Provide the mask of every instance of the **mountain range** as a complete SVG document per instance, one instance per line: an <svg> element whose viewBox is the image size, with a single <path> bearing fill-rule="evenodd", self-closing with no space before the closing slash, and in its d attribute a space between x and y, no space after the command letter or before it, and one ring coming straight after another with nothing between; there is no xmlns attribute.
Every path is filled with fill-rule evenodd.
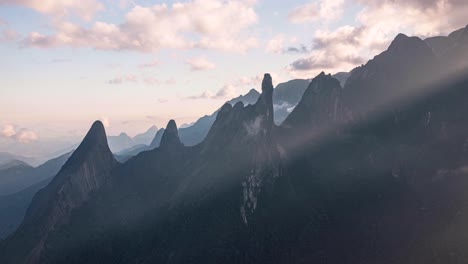
<svg viewBox="0 0 468 264"><path fill-rule="evenodd" d="M28 207L34 195L51 181L71 155L71 152L48 161L37 167L33 167L23 162L10 162L3 165L0 169L0 239L4 238L15 230L21 222Z"/></svg>
<svg viewBox="0 0 468 264"><path fill-rule="evenodd" d="M445 37L424 40L399 34L386 50L365 64L351 71L345 82L322 72L311 81L295 106L280 125L275 124L275 112L273 80L269 74L264 75L261 93L253 104L226 103L219 109L204 139L194 146L185 146L175 122L171 120L163 131L155 133L160 139L157 147L140 153L122 163L115 159L109 147L104 126L97 120L81 143L51 182L34 196L22 223L15 232L0 243L0 263L341 263L467 263L468 181L468 45L468 26Z"/></svg>
<svg viewBox="0 0 468 264"><path fill-rule="evenodd" d="M131 148L136 146L149 145L152 140L156 134L158 130L157 126L152 126L145 132L137 135L132 138L123 132L117 136L108 136L108 140L110 149L115 153L120 152L123 150Z"/></svg>
<svg viewBox="0 0 468 264"><path fill-rule="evenodd" d="M275 124L281 124L287 116L298 103L300 100L310 81L302 79L296 79L287 82L278 84L274 90L273 97ZM200 118L192 124L188 126L179 129L180 138L182 143L187 146L193 146L203 141L214 122L220 109L219 109L210 115L206 115ZM156 135L150 144L145 146L136 146L120 151L117 154L124 158L134 156L143 151L151 150L159 146L164 129L162 127L156 134ZM229 104L234 105L239 102L241 102L245 105L254 104L261 94L255 89L251 89L248 93L239 96L228 101Z"/></svg>

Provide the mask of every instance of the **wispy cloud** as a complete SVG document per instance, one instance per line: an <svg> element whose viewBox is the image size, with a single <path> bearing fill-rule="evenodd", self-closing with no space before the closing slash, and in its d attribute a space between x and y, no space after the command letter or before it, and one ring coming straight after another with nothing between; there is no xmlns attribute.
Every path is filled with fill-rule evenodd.
<svg viewBox="0 0 468 264"><path fill-rule="evenodd" d="M261 87L261 83L263 79L263 74L258 75L249 77L247 76L236 78L226 83L219 89L215 92L208 90L204 91L200 94L186 97L186 99L230 99L234 97L238 96L252 88L257 87ZM270 73L275 82L279 82L280 79L278 75L274 73Z"/></svg>
<svg viewBox="0 0 468 264"><path fill-rule="evenodd" d="M112 79L107 81L108 84L122 84L128 82L137 82L138 80L137 76L132 74L125 74L127 75L122 75L116 76L116 77Z"/></svg>
<svg viewBox="0 0 468 264"><path fill-rule="evenodd" d="M56 18L59 18L70 15L75 15L79 17L84 20L91 20L96 13L104 8L104 7L99 1L95 0L82 0L78 1L62 0L44 1L46 0L0 0L0 5L18 5L30 8L40 13L50 15Z"/></svg>
<svg viewBox="0 0 468 264"><path fill-rule="evenodd" d="M206 58L202 57L194 57L187 60L186 59L186 63L190 66L191 71L202 71L211 70L215 68L215 64L207 60Z"/></svg>
<svg viewBox="0 0 468 264"><path fill-rule="evenodd" d="M466 26L466 15L468 11L468 2L459 0L396 0L388 1L366 0L357 0L363 7L356 17L358 25L343 25L333 30L325 29L317 29L314 33L311 47L308 51L304 50L305 56L292 62L286 69L293 77L309 78L323 70L331 72L347 71L365 62L376 54L384 50L398 33L402 32L423 37L446 34L452 30ZM450 19L440 19L445 17L450 17Z"/></svg>
<svg viewBox="0 0 468 264"><path fill-rule="evenodd" d="M319 1L315 1L299 6L295 8L288 14L288 18L291 23L302 24L300 23L321 22L329 22L338 19L342 16L344 9L344 0L321 0Z"/></svg>

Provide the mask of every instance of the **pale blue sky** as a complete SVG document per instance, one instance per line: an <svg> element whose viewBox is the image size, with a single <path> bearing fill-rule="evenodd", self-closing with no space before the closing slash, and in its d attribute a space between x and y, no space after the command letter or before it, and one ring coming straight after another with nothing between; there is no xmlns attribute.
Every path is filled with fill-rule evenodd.
<svg viewBox="0 0 468 264"><path fill-rule="evenodd" d="M322 70L327 72L348 71L384 49L398 32L422 36L445 34L466 24L463 14L467 6L456 1L443 8L437 5L438 0L431 0L428 8L419 5L422 0L403 1L345 0L305 0L283 1L248 0L232 1L213 0L177 1L157 1L83 0L78 2L88 4L89 9L61 0L49 1L49 6L38 0L0 0L0 81L0 124L3 128L2 136L17 140L14 134L6 133L5 127L13 127L16 132L22 129L35 133L37 137L30 140L40 140L44 138L82 135L94 119L105 119L109 121L108 134L117 134L123 131L133 135L154 124L162 128L172 117L180 124L194 121L199 117L212 112L229 98L246 92L251 88L259 89L260 77L264 72L272 73L275 83L295 78L312 78ZM156 43L170 34L173 26L181 31L174 30L174 35L185 39L184 45L204 37L213 40L208 47L198 48L199 43L189 47L177 47L172 39L149 51L132 46L134 36L141 43ZM103 22L121 30L118 35L101 29L95 33L90 30L96 23ZM128 26L126 16L139 8L138 22L149 28ZM218 6L220 14L240 16L232 21L205 11L207 6ZM190 4L191 8L185 10L182 18L172 10L175 2ZM167 4L167 10L150 17L144 15L157 5ZM70 33L59 26L66 22L80 29L83 33ZM209 25L197 27L184 24L186 20L197 23L207 17L211 19ZM153 32L150 25L160 23L160 18L165 23L158 32ZM306 49L301 53L285 52L290 47L302 47ZM31 37L33 33L48 38L46 43ZM446 21L433 17L451 14L452 20ZM246 48L240 48L250 41L254 42ZM224 40L231 48L221 47ZM153 63L157 62L154 67L142 67ZM191 66L199 67L197 71L192 70ZM113 48L101 48L109 44ZM210 28L219 22L219 27Z"/></svg>

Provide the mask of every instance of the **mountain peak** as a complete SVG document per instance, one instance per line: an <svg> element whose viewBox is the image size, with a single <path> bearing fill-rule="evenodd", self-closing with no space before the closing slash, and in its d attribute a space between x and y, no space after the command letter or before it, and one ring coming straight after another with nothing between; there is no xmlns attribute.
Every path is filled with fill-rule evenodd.
<svg viewBox="0 0 468 264"><path fill-rule="evenodd" d="M400 52L407 52L411 53L416 52L418 53L422 51L429 51L430 49L424 41L418 37L413 37L415 36L410 37L404 34L400 33L399 33L391 43L388 49L388 51Z"/></svg>
<svg viewBox="0 0 468 264"><path fill-rule="evenodd" d="M163 135L161 139L160 148L168 148L179 147L183 146L183 145L180 140L176 123L174 120L170 120L167 125Z"/></svg>
<svg viewBox="0 0 468 264"><path fill-rule="evenodd" d="M227 102L228 103L232 105L234 105L238 102L241 101L246 105L250 104L254 104L257 100L260 95L260 94L257 90L253 89L252 88L249 92L244 95L241 95L235 98L234 98Z"/></svg>
<svg viewBox="0 0 468 264"><path fill-rule="evenodd" d="M270 74L269 73L265 73L264 76L262 83L262 93L267 95L268 97L268 94L272 94L273 93L273 89L272 78Z"/></svg>
<svg viewBox="0 0 468 264"><path fill-rule="evenodd" d="M325 78L327 76L323 70L320 74L315 77L312 81L315 79L318 80L322 78ZM331 76L330 73L329 76Z"/></svg>
<svg viewBox="0 0 468 264"><path fill-rule="evenodd" d="M468 38L468 24L466 27L462 28L459 29L449 34L448 37L449 38L453 41L456 41L465 38L465 39Z"/></svg>
<svg viewBox="0 0 468 264"><path fill-rule="evenodd" d="M301 100L298 104L282 124L283 127L314 127L314 133L319 133L322 129L327 128L339 121L340 117L340 101L342 88L338 80L329 74L321 73L312 79Z"/></svg>
<svg viewBox="0 0 468 264"><path fill-rule="evenodd" d="M41 256L45 248L44 243L48 237L49 233L55 230L67 222L73 209L81 206L90 197L90 193L94 192L106 183L109 178L111 172L117 163L107 144L107 138L103 124L99 121L95 121L79 146L48 185L35 195L25 215L22 226L20 226L19 233L31 233L35 234L35 243L30 246L24 254L25 259L33 261L26 261L26 263L37 263ZM22 263L22 261L18 262L13 263Z"/></svg>
<svg viewBox="0 0 468 264"><path fill-rule="evenodd" d="M265 121L267 125L266 126L270 129L273 124L273 89L272 78L270 74L266 73L265 72L264 77L264 78L262 82L262 93L256 105L256 106L260 113L262 112L265 113Z"/></svg>
<svg viewBox="0 0 468 264"><path fill-rule="evenodd" d="M102 122L100 121L95 121L84 138L77 150L78 151L85 146L101 146L105 145L106 146L108 145L107 140L107 138L104 126Z"/></svg>
<svg viewBox="0 0 468 264"><path fill-rule="evenodd" d="M399 33L395 38L394 40L396 41L403 40L409 38L408 36L402 33Z"/></svg>
<svg viewBox="0 0 468 264"><path fill-rule="evenodd" d="M255 93L259 94L259 93L255 88L251 88L248 93Z"/></svg>
<svg viewBox="0 0 468 264"><path fill-rule="evenodd" d="M158 129L157 126L153 125L146 131L148 132L152 131L157 132Z"/></svg>
<svg viewBox="0 0 468 264"><path fill-rule="evenodd" d="M95 121L92 125L88 132L81 143L71 156L68 164L72 164L74 165L82 162L88 158L92 152L99 153L107 156L112 155L111 151L109 147L105 130L103 123L100 121Z"/></svg>

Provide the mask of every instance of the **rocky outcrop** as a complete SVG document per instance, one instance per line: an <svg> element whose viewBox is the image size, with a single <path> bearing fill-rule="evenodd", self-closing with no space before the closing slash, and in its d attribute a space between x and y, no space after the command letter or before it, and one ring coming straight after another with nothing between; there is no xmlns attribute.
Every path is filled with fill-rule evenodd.
<svg viewBox="0 0 468 264"><path fill-rule="evenodd" d="M402 102L410 102L415 95L420 95L431 82L429 77L434 70L436 63L436 58L430 47L422 40L416 37L409 37L403 34L399 34L392 42L388 49L371 60L364 65L353 70L351 75L347 80L343 92L343 104L351 121L355 121L367 119L385 112L398 112Z"/></svg>
<svg viewBox="0 0 468 264"><path fill-rule="evenodd" d="M178 132L177 126L174 120L170 120L167 125L162 136L161 141L159 146L161 149L170 150L176 149L182 147L183 147L183 145L180 140Z"/></svg>
<svg viewBox="0 0 468 264"><path fill-rule="evenodd" d="M342 89L338 80L334 78L329 74L327 75L323 72L322 72L312 80L304 94L302 99L285 121L282 126L285 127L293 127L297 129L321 130L323 128L338 124L340 122L342 113L341 102Z"/></svg>
<svg viewBox="0 0 468 264"><path fill-rule="evenodd" d="M1 263L22 263L22 256L41 256L44 263L325 263L467 263L465 226L468 219L467 174L468 94L466 73L461 79L441 78L435 87L423 86L441 58L421 39L399 35L388 49L365 65L354 70L343 89L334 77L322 73L313 80L299 104L282 127L274 126L272 77L266 74L262 83L262 93L255 104L246 106L241 102L225 105L220 109L207 137L201 144L191 147L181 146L175 122L170 122L161 138L161 147L142 153L113 169L107 177L100 177L82 164L92 164L99 171L106 172L106 166L97 165L101 151L91 151L73 158L75 165L63 170L59 178L67 181L86 178L111 179L110 183L81 193L80 181L71 185L59 181L47 190L49 194L38 211L35 225L28 217L29 226L39 226L40 230L24 227L2 246ZM68 186L70 193L86 194L77 199L55 196L63 186ZM55 207L76 206L73 211L66 209L62 215ZM37 249L35 254L20 251L27 247ZM326 140L311 135L327 135ZM19 257L10 259L10 252ZM52 229L47 223L56 223Z"/></svg>
<svg viewBox="0 0 468 264"><path fill-rule="evenodd" d="M73 210L83 204L90 196L95 191L105 184L109 177L112 170L117 163L114 158L108 146L104 126L100 121L96 121L91 128L80 145L68 160L52 181L43 189L36 194L32 201L30 206L27 211L23 222L16 233L6 241L9 246L25 243L21 248L21 254L13 255L13 258L5 263L40 263L42 253L46 244L49 234L53 231L59 228L67 222ZM28 240L24 241L24 234L31 234ZM1 249L8 250L8 247Z"/></svg>

